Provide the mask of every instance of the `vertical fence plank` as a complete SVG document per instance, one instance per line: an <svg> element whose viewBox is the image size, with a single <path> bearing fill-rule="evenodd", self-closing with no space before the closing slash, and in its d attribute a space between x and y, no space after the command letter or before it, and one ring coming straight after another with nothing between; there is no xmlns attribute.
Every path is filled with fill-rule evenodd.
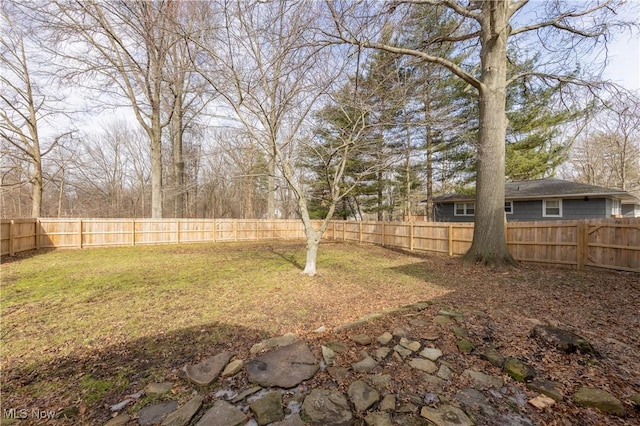
<svg viewBox="0 0 640 426"><path fill-rule="evenodd" d="M81 219L79 220L78 221L78 226L79 248L82 248L83 246L83 234L82 230L83 224L83 220Z"/></svg>
<svg viewBox="0 0 640 426"><path fill-rule="evenodd" d="M576 225L576 240L577 244L576 251L576 255L577 269L580 271L584 270L585 264L587 259L589 247L589 234L588 236L589 226L586 221L579 221Z"/></svg>
<svg viewBox="0 0 640 426"><path fill-rule="evenodd" d="M448 246L449 256L453 256L453 225L451 224L449 224L448 229Z"/></svg>
<svg viewBox="0 0 640 426"><path fill-rule="evenodd" d="M15 253L14 241L15 237L15 221L11 219L10 223L9 234L9 255L14 257Z"/></svg>

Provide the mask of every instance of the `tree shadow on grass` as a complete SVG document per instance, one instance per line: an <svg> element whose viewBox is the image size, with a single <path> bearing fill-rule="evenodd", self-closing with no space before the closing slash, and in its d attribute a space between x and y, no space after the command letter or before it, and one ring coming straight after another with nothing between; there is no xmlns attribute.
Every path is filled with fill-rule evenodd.
<svg viewBox="0 0 640 426"><path fill-rule="evenodd" d="M178 376L177 371L186 365L198 363L204 358L226 351L232 351L243 357L248 353L251 345L269 336L264 331L223 323L216 322L186 328L171 332L110 344L99 348L81 349L68 356L59 357L47 362L18 366L4 365L2 375L3 407L21 409L56 410L58 418L47 424L73 425L78 424L104 424L112 416L109 407L124 400L127 396L143 390L147 383L169 381L186 386L186 392L190 395L189 383ZM164 398L177 399L185 395L169 393ZM20 425L30 424L28 420ZM215 388L215 381L210 388Z"/></svg>
<svg viewBox="0 0 640 426"><path fill-rule="evenodd" d="M278 249L272 245L267 245L266 247L269 252L274 254L291 264L298 269L302 271L304 268L295 258L295 253L285 253L282 249L286 248L283 246L278 247Z"/></svg>

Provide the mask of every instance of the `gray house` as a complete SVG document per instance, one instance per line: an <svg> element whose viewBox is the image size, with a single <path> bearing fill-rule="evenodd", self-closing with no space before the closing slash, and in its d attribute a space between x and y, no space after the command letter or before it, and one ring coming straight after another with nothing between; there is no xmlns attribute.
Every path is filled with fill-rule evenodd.
<svg viewBox="0 0 640 426"><path fill-rule="evenodd" d="M538 179L533 180L509 182L505 184L505 213L508 221L566 220L621 217L640 217L640 200L625 191L556 179ZM475 210L475 195L463 195L454 193L434 198L434 220L442 222L469 222L474 220Z"/></svg>

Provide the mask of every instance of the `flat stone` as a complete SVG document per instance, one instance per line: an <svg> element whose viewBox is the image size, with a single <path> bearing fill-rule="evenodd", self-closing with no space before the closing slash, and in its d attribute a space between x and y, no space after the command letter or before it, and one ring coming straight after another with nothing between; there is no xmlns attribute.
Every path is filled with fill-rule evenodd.
<svg viewBox="0 0 640 426"><path fill-rule="evenodd" d="M254 394L261 390L263 388L259 386L255 386L247 389L246 389L234 397L231 401L234 404L239 402L243 400L249 396Z"/></svg>
<svg viewBox="0 0 640 426"><path fill-rule="evenodd" d="M423 357L432 361L437 361L443 354L441 350L437 348L425 348L418 354Z"/></svg>
<svg viewBox="0 0 640 426"><path fill-rule="evenodd" d="M551 398L558 402L563 401L564 397L562 393L557 389L555 383L547 380L536 380L526 384L527 388Z"/></svg>
<svg viewBox="0 0 640 426"><path fill-rule="evenodd" d="M555 400L545 395L538 395L537 397L533 398L528 401L531 405L541 410L543 410L547 408L552 407L556 402Z"/></svg>
<svg viewBox="0 0 640 426"><path fill-rule="evenodd" d="M457 341L457 345L458 349L461 353L470 353L473 351L474 347L473 343L466 339L461 339Z"/></svg>
<svg viewBox="0 0 640 426"><path fill-rule="evenodd" d="M163 382L159 383L150 383L145 387L144 392L147 395L160 395L165 393L169 391L173 386L173 382Z"/></svg>
<svg viewBox="0 0 640 426"><path fill-rule="evenodd" d="M393 329L392 334L393 336L402 338L403 337L408 337L411 331L411 329L410 328L405 326L406 327L397 327Z"/></svg>
<svg viewBox="0 0 640 426"><path fill-rule="evenodd" d="M321 348L322 354L324 361L327 366L333 365L335 361L336 354L334 350L326 346L322 345Z"/></svg>
<svg viewBox="0 0 640 426"><path fill-rule="evenodd" d="M102 426L121 426L125 425L130 421L131 417L129 414L123 413L115 417L114 417Z"/></svg>
<svg viewBox="0 0 640 426"><path fill-rule="evenodd" d="M254 416L259 426L263 426L274 422L283 420L285 415L282 405L282 400L280 392L274 391L251 403L249 407Z"/></svg>
<svg viewBox="0 0 640 426"><path fill-rule="evenodd" d="M504 364L505 360L504 356L502 356L495 348L489 347L483 349L479 352L479 356L483 359L487 360L488 362L497 367L502 368Z"/></svg>
<svg viewBox="0 0 640 426"><path fill-rule="evenodd" d="M225 377L232 376L238 373L244 366L244 361L242 360L234 360L229 363L225 368L221 374L222 377Z"/></svg>
<svg viewBox="0 0 640 426"><path fill-rule="evenodd" d="M352 369L357 372L361 372L368 373L370 372L378 366L377 362L371 357L365 353L363 359L358 362L351 365Z"/></svg>
<svg viewBox="0 0 640 426"><path fill-rule="evenodd" d="M515 380L519 382L527 382L531 381L535 377L536 373L534 369L522 361L516 358L512 357L507 357L503 366L503 371L507 373L511 377Z"/></svg>
<svg viewBox="0 0 640 426"><path fill-rule="evenodd" d="M379 400L380 396L379 392L361 380L357 380L350 385L348 389L348 395L351 401L358 412L364 412L375 403Z"/></svg>
<svg viewBox="0 0 640 426"><path fill-rule="evenodd" d="M187 366L184 368L187 378L197 385L204 386L208 385L216 379L232 357L235 356L233 352L227 351L208 358L198 364Z"/></svg>
<svg viewBox="0 0 640 426"><path fill-rule="evenodd" d="M419 358L414 358L408 363L412 368L429 373L433 373L438 370L438 366L433 362L427 359Z"/></svg>
<svg viewBox="0 0 640 426"><path fill-rule="evenodd" d="M452 372L452 371L448 366L441 364L436 375L438 377L445 380L449 380L451 376Z"/></svg>
<svg viewBox="0 0 640 426"><path fill-rule="evenodd" d="M630 399L632 403L635 407L640 408L640 393L634 393L636 394L632 395Z"/></svg>
<svg viewBox="0 0 640 426"><path fill-rule="evenodd" d="M334 332L338 333L356 328L366 324L369 321L360 319L355 321L341 325L335 328Z"/></svg>
<svg viewBox="0 0 640 426"><path fill-rule="evenodd" d="M424 373L422 377L423 381L428 384L432 386L441 386L443 385L445 381L441 378L430 374Z"/></svg>
<svg viewBox="0 0 640 426"><path fill-rule="evenodd" d="M239 426L244 424L246 420L246 416L240 409L225 401L216 400L213 405L196 424L196 426Z"/></svg>
<svg viewBox="0 0 640 426"><path fill-rule="evenodd" d="M567 330L552 326L538 325L533 328L531 335L540 342L548 346L553 347L565 353L571 353L578 352L588 354L595 354L596 352L592 345L584 338Z"/></svg>
<svg viewBox="0 0 640 426"><path fill-rule="evenodd" d="M434 317L433 322L434 324L441 325L448 325L452 323L452 319L448 316L438 315Z"/></svg>
<svg viewBox="0 0 640 426"><path fill-rule="evenodd" d="M351 425L353 421L353 415L350 409L348 400L343 394L337 391L321 389L313 389L305 399L302 405L302 411L301 416L302 420L308 423L341 426Z"/></svg>
<svg viewBox="0 0 640 426"><path fill-rule="evenodd" d="M343 353L349 350L349 346L346 344L342 342L336 341L330 341L332 342L328 342L324 345L326 346L332 350L337 353Z"/></svg>
<svg viewBox="0 0 640 426"><path fill-rule="evenodd" d="M396 353L397 353L403 358L404 358L413 354L414 353L410 350L400 345L397 345L393 348Z"/></svg>
<svg viewBox="0 0 640 426"><path fill-rule="evenodd" d="M372 355L377 361L381 361L387 357L392 350L391 348L386 347L382 347L372 351Z"/></svg>
<svg viewBox="0 0 640 426"><path fill-rule="evenodd" d="M274 351L265 354L257 358L246 363L247 374L249 382L257 384L264 387L273 387L290 388L294 387L303 381L311 378L318 371L319 367L313 355L304 341L297 341L294 343L280 348Z"/></svg>
<svg viewBox="0 0 640 426"><path fill-rule="evenodd" d="M494 419L497 413L484 394L476 389L470 388L463 388L455 394L455 399L462 404L462 406L469 412L473 413L474 417L480 417L484 419Z"/></svg>
<svg viewBox="0 0 640 426"><path fill-rule="evenodd" d="M394 411L396 408L396 396L392 394L389 394L384 397L379 406L380 411Z"/></svg>
<svg viewBox="0 0 640 426"><path fill-rule="evenodd" d="M503 379L500 377L493 376L485 373L469 369L465 370L461 375L470 377L474 383L477 387L486 388L495 388L500 389L504 384Z"/></svg>
<svg viewBox="0 0 640 426"><path fill-rule="evenodd" d="M577 405L596 408L604 412L618 416L624 416L626 413L621 401L608 392L599 389L582 387L573 396L573 400Z"/></svg>
<svg viewBox="0 0 640 426"><path fill-rule="evenodd" d="M421 417L425 418L437 426L472 426L473 423L466 414L460 409L451 405L443 405L437 408L423 407L420 413Z"/></svg>
<svg viewBox="0 0 640 426"><path fill-rule="evenodd" d="M155 425L162 422L168 415L176 410L178 406L178 401L168 401L157 404L148 405L142 408L138 413L138 424L141 426L148 426Z"/></svg>
<svg viewBox="0 0 640 426"><path fill-rule="evenodd" d="M272 423L272 425L270 426L305 426L305 424L301 419L299 414L295 414L287 418L282 421Z"/></svg>
<svg viewBox="0 0 640 426"><path fill-rule="evenodd" d="M411 326L418 327L424 327L429 325L429 322L419 319L412 319L414 320L410 320L409 323Z"/></svg>
<svg viewBox="0 0 640 426"><path fill-rule="evenodd" d="M438 311L438 315L445 316L453 318L456 318L463 317L463 314L452 310L444 309L442 309Z"/></svg>
<svg viewBox="0 0 640 426"><path fill-rule="evenodd" d="M440 337L440 335L435 333L429 333L431 334L422 335L422 339L429 341L434 341L439 339Z"/></svg>
<svg viewBox="0 0 640 426"><path fill-rule="evenodd" d="M436 394L432 392L428 392L424 395L423 400L423 402L428 405L434 405L440 402L440 399L437 394Z"/></svg>
<svg viewBox="0 0 640 426"><path fill-rule="evenodd" d="M327 371L332 378L340 380L343 380L347 378L349 374L349 370L347 368L341 367L332 366L327 368Z"/></svg>
<svg viewBox="0 0 640 426"><path fill-rule="evenodd" d="M365 423L369 426L392 426L391 417L388 413L382 412L375 412L373 413L369 413L365 418Z"/></svg>
<svg viewBox="0 0 640 426"><path fill-rule="evenodd" d="M366 346L371 344L371 339L368 335L364 334L357 334L359 335L352 336L351 339L353 341L360 345Z"/></svg>
<svg viewBox="0 0 640 426"><path fill-rule="evenodd" d="M469 334L468 330L462 327L454 326L452 329L453 333L456 337L460 337L464 338L469 336Z"/></svg>
<svg viewBox="0 0 640 426"><path fill-rule="evenodd" d="M391 383L391 374L382 374L380 375L369 375L368 378L371 383L373 387L380 391L385 390Z"/></svg>
<svg viewBox="0 0 640 426"><path fill-rule="evenodd" d="M199 395L194 397L181 407L177 410L169 414L162 423L162 426L186 426L191 420L198 411L202 405L204 398Z"/></svg>
<svg viewBox="0 0 640 426"><path fill-rule="evenodd" d="M359 320L367 321L369 322L374 320L379 319L384 317L384 314L379 312L374 312L376 313L370 313L366 314L359 318Z"/></svg>
<svg viewBox="0 0 640 426"><path fill-rule="evenodd" d="M412 352L416 352L420 349L421 345L420 342L414 341L409 340L405 338L401 338L400 341L400 346L404 347Z"/></svg>
<svg viewBox="0 0 640 426"><path fill-rule="evenodd" d="M327 330L327 328L323 325L313 331L313 333L325 333Z"/></svg>
<svg viewBox="0 0 640 426"><path fill-rule="evenodd" d="M392 334L388 332L384 332L384 333L377 337L377 340L380 344L385 345L389 343L393 338L393 336Z"/></svg>
<svg viewBox="0 0 640 426"><path fill-rule="evenodd" d="M263 351L277 348L289 345L293 343L297 340L296 336L292 333L284 334L286 335L270 338L255 344L251 347L250 352L252 354L256 354Z"/></svg>

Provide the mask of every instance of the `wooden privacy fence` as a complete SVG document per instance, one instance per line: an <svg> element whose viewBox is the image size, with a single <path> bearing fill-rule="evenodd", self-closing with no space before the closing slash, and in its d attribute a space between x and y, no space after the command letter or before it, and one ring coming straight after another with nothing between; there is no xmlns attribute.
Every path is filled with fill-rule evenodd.
<svg viewBox="0 0 640 426"><path fill-rule="evenodd" d="M38 248L110 246L207 242L260 241L277 239L300 240L304 238L304 230L300 220L189 219L19 219L1 221L1 252L3 256ZM582 270L586 266L640 272L640 218L565 221L511 222L505 225L510 252L518 261L573 265ZM404 222L375 222L331 221L324 237L332 240L374 244L404 249L440 253L456 256L464 254L470 246L474 228L472 223Z"/></svg>

